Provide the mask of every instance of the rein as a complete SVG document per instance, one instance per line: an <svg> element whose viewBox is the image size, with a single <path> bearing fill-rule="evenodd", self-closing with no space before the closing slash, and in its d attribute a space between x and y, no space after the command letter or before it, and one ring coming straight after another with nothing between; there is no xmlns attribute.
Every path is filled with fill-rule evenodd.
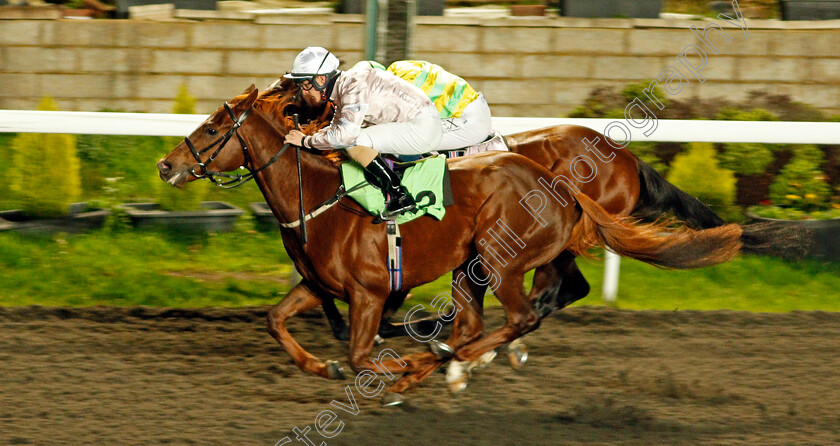
<svg viewBox="0 0 840 446"><path fill-rule="evenodd" d="M363 182L354 186L347 191L342 183L335 194L330 198L323 202L301 218L292 222L286 223L280 223L279 226L283 228L294 228L300 226L302 221L308 221L316 217L335 205L343 198L350 193L362 188L368 184Z"/></svg>
<svg viewBox="0 0 840 446"><path fill-rule="evenodd" d="M217 186L226 189L233 189L255 178L255 175L277 161L290 146L289 142L285 143L279 152L274 155L271 159L262 166L256 169L251 168L251 157L248 147L238 131L252 111L253 106L245 111L237 118L229 104L225 101L224 106L234 124L226 133L208 146L198 151L187 136L185 142L201 169L201 173L197 173L194 168L189 168L189 173L198 179L207 179ZM243 167L247 168L249 172L244 175L234 175L223 172L208 170L208 166L212 163L227 143L234 135L239 139L244 157ZM292 222L278 224L282 228L295 228L316 217L335 205L348 194L365 186L365 182L354 186L347 191L342 183L335 194L308 213L304 212L302 199L300 200L301 206L300 218ZM206 162L201 160L201 155L219 145ZM299 181L300 194L302 198L302 182ZM219 181L217 177L229 179L229 181ZM302 232L302 240L305 244L305 232ZM300 155L298 151L298 163L300 163ZM301 177L300 166L297 171Z"/></svg>
<svg viewBox="0 0 840 446"><path fill-rule="evenodd" d="M277 161L290 145L286 143L267 163L257 169L253 169L249 150L243 138L239 135L238 130L249 116L253 106L245 111L237 118L229 104L225 101L224 106L234 124L226 133L208 146L198 152L189 137L185 137L185 142L201 169L201 173L196 173L195 168L190 168L189 173L198 179L207 179L217 186L226 189L233 189L253 179L255 175ZM244 159L243 167L247 168L249 172L244 175L237 174L233 175L228 173L208 170L208 166L212 163L234 134L238 138L243 151ZM215 145L219 146L206 161L202 161L200 155L212 149ZM219 177L229 179L229 181L222 181L215 179Z"/></svg>

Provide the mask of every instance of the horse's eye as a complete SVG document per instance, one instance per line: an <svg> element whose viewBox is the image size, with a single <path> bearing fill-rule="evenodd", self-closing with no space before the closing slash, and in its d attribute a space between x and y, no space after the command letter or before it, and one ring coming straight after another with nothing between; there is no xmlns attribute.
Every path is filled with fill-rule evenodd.
<svg viewBox="0 0 840 446"><path fill-rule="evenodd" d="M208 128L206 131L208 135L213 136L217 134L217 130L214 128Z"/></svg>

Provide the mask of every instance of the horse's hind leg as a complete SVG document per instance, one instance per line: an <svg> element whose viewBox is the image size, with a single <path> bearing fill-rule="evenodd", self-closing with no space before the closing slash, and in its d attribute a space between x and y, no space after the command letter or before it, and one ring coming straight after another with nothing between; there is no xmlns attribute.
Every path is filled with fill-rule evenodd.
<svg viewBox="0 0 840 446"><path fill-rule="evenodd" d="M454 317L454 323L452 332L445 343L451 350L456 350L481 336L484 328L483 319L483 298L488 285L480 285L469 279L466 270L469 260L453 272L453 287L452 296L458 310ZM388 389L388 392L401 393L414 387L447 361L449 358L440 358L415 372L407 374ZM462 387L465 383L456 385Z"/></svg>
<svg viewBox="0 0 840 446"><path fill-rule="evenodd" d="M525 294L522 285L524 274L520 273L503 274L495 293L505 310L507 320L506 324L489 335L468 344L456 351L454 360L450 365L447 375L447 381L452 383L462 379L467 367L466 363L473 361L491 350L510 342L535 329L539 326L540 320L531 303ZM450 390L455 390L455 386L450 386Z"/></svg>
<svg viewBox="0 0 840 446"><path fill-rule="evenodd" d="M393 323L389 321L390 317L397 311L404 302L410 291L398 291L391 294L386 302L382 318L379 329L379 334L382 338L386 338L409 336L409 332L423 337L430 336L436 329L439 319L432 317L414 320L402 323Z"/></svg>
<svg viewBox="0 0 840 446"><path fill-rule="evenodd" d="M386 303L379 329L379 336L386 338L408 336L408 330L414 333L418 333L422 336L427 336L434 332L438 319L430 318L411 321L409 328L404 324L396 324L389 322L389 318L397 311L404 301L409 291L399 291L391 294ZM336 307L333 298L329 297L324 297L322 305L323 311L337 340L346 341L350 339L350 329L341 314Z"/></svg>
<svg viewBox="0 0 840 446"><path fill-rule="evenodd" d="M349 340L350 335L350 331L342 316L338 310L332 297L327 297L322 299L322 308L333 332L334 337L338 340L343 341Z"/></svg>
<svg viewBox="0 0 840 446"><path fill-rule="evenodd" d="M588 295L590 288L588 283L576 264L574 255L568 251L564 251L550 263L540 267L535 271L534 282L529 298L533 302L538 315L542 318Z"/></svg>
<svg viewBox="0 0 840 446"><path fill-rule="evenodd" d="M588 295L590 291L590 285L579 269L573 258L567 266L561 286L556 298L557 310L562 309Z"/></svg>

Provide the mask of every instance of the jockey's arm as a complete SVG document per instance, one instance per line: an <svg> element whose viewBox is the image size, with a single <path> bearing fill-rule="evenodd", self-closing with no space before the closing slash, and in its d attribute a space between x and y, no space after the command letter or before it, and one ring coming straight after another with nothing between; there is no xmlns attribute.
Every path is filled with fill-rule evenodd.
<svg viewBox="0 0 840 446"><path fill-rule="evenodd" d="M336 111L331 124L305 139L305 146L322 150L342 149L354 146L369 108L369 91L365 82L361 79L341 84L339 107Z"/></svg>

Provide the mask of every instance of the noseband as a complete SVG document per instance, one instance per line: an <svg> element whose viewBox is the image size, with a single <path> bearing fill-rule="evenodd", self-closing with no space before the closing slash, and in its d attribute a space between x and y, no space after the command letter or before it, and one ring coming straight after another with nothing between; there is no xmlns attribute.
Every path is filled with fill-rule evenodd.
<svg viewBox="0 0 840 446"><path fill-rule="evenodd" d="M225 101L224 106L234 124L227 132L208 146L198 151L187 136L185 142L197 162L201 172L197 173L195 168L190 168L189 173L198 179L206 178L219 187L230 189L237 187L254 178L256 174L275 162L289 147L288 143L264 165L256 169L252 168L251 155L245 142L238 131L252 111L253 106L245 111L237 118L229 104ZM244 158L243 167L247 168L249 172L244 175L207 170L208 168L228 142L235 135L238 139L242 149ZM201 156L218 145L216 149L206 161L202 161ZM227 179L221 181L216 177Z"/></svg>

